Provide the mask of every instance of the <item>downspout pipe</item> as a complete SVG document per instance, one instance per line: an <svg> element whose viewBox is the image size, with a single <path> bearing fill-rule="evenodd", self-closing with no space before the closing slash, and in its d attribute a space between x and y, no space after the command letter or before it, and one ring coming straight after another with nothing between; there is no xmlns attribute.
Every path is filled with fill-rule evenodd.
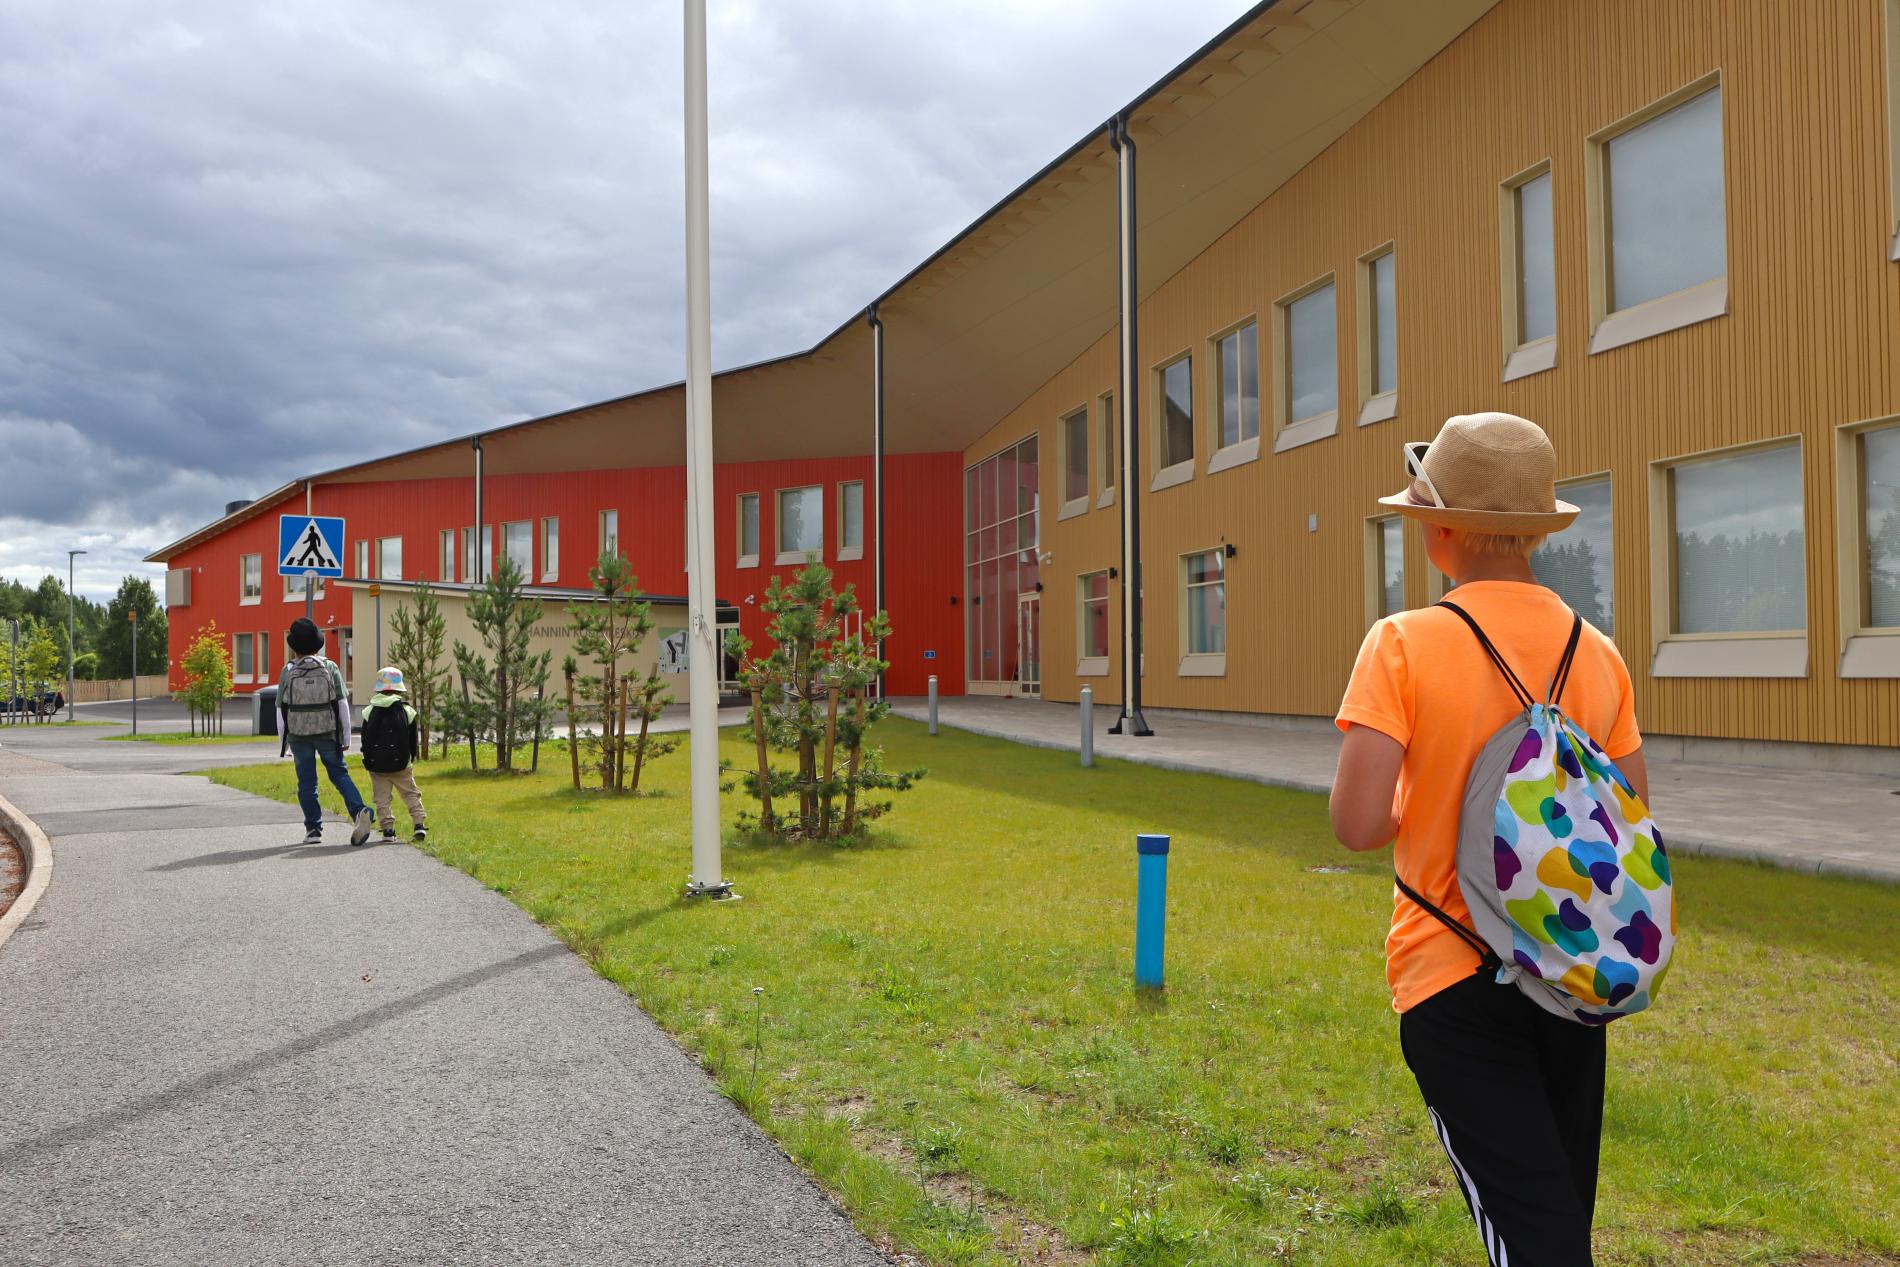
<svg viewBox="0 0 1900 1267"><path fill-rule="evenodd" d="M1108 733L1147 736L1153 734L1141 710L1142 631L1141 627L1142 585L1140 520L1140 462L1136 264L1136 146L1127 129L1125 115L1119 114L1109 122L1108 139L1117 156L1118 295L1120 337L1118 341L1118 392L1121 409L1121 486L1122 712Z"/></svg>
<svg viewBox="0 0 1900 1267"><path fill-rule="evenodd" d="M876 303L867 308L866 318L872 333L873 476L872 481L874 508L874 615L886 611L885 540L885 412L884 327ZM885 696L885 675L880 671L877 684L878 698ZM884 658L884 644L881 638L876 651L881 662Z"/></svg>
<svg viewBox="0 0 1900 1267"><path fill-rule="evenodd" d="M472 438L474 461L473 491L474 495L474 527L472 531L474 563L474 582L478 584L486 581L485 557L487 553L483 521L484 507L484 452L481 434Z"/></svg>

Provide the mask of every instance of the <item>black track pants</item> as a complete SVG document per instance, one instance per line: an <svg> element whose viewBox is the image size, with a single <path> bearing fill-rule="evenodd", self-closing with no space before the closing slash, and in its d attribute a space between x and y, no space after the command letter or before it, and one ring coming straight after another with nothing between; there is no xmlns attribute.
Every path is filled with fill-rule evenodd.
<svg viewBox="0 0 1900 1267"><path fill-rule="evenodd" d="M1605 1030L1569 1022L1544 1011L1515 989L1479 974L1437 994L1400 1015L1402 1052L1423 1093L1433 1128L1450 1161L1493 1267L1591 1267L1590 1230L1594 1210L1606 1059Z"/></svg>

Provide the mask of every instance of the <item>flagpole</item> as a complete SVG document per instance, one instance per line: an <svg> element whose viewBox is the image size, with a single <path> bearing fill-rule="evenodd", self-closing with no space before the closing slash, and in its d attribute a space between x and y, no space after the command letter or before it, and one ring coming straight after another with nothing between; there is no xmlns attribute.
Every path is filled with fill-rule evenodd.
<svg viewBox="0 0 1900 1267"><path fill-rule="evenodd" d="M684 0L685 225L687 345L686 402L689 632L688 641L692 863L687 889L689 895L731 897L731 885L723 879L721 858L717 715L718 701L712 490L713 463L710 354L709 209L706 25L705 0Z"/></svg>

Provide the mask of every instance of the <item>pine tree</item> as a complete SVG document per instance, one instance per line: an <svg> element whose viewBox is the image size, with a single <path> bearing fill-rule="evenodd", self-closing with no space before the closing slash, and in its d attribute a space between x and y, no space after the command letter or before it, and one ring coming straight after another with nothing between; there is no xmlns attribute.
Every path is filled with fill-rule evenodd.
<svg viewBox="0 0 1900 1267"><path fill-rule="evenodd" d="M649 725L665 702L656 671L642 685L630 673L639 650L654 628L650 604L638 597L638 583L626 558L603 552L588 574L596 599L568 604L568 618L575 652L593 665L597 672L580 674L575 681L580 717L595 724L599 731L582 740L591 768L598 772L604 790L621 791L627 786L629 748L627 732L630 717L640 723L640 738L634 749L633 786L637 790L640 765L662 753L651 748L647 736Z"/></svg>
<svg viewBox="0 0 1900 1267"><path fill-rule="evenodd" d="M440 709L440 702L449 690L450 680L446 658L446 620L433 590L426 583L417 583L411 602L399 602L392 616L391 663L404 673L410 703L417 711L420 750L426 755Z"/></svg>
<svg viewBox="0 0 1900 1267"><path fill-rule="evenodd" d="M453 648L458 671L471 692L464 725L496 743L497 769L512 772L514 749L544 729L552 707L544 695L551 659L551 650L532 655L528 648L533 628L542 617L543 603L525 594L525 582L519 567L504 555L488 580L470 595L468 615L489 656L477 654L458 641Z"/></svg>
<svg viewBox="0 0 1900 1267"><path fill-rule="evenodd" d="M132 611L138 612L138 673L143 676L162 675L166 669L167 637L165 614L149 581L142 577L126 576L108 605L96 644L102 676L111 679L129 678L133 675L131 621L127 618Z"/></svg>

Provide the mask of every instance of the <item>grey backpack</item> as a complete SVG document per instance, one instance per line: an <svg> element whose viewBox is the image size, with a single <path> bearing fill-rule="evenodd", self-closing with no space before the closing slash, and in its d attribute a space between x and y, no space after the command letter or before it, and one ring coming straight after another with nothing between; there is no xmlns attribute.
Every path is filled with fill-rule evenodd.
<svg viewBox="0 0 1900 1267"><path fill-rule="evenodd" d="M279 703L286 715L286 735L299 738L337 738L337 702L340 697L333 665L317 656L296 660L286 668L282 684Z"/></svg>

